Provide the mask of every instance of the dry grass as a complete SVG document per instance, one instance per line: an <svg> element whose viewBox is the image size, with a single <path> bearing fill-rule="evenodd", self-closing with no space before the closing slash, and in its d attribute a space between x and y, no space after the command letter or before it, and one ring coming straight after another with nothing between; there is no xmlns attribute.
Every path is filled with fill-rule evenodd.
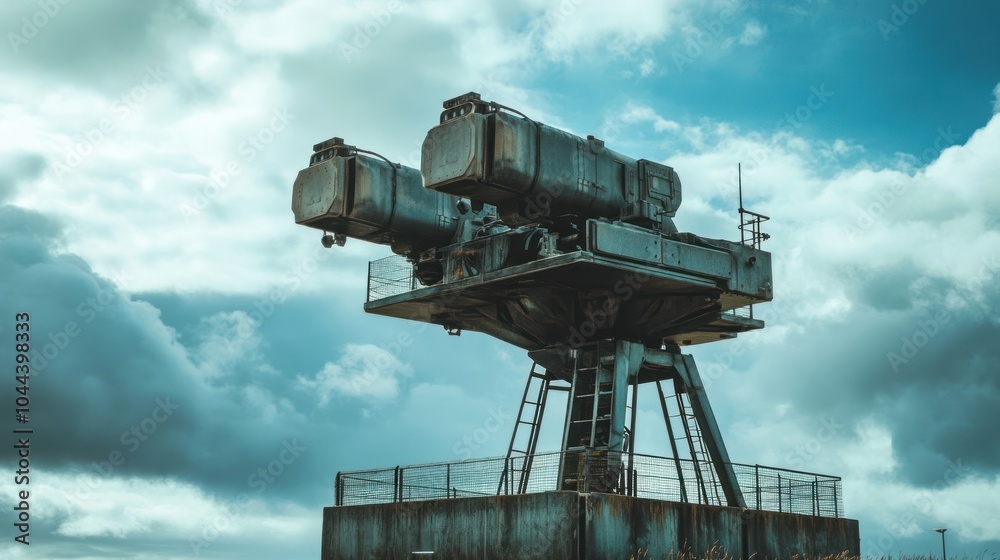
<svg viewBox="0 0 1000 560"><path fill-rule="evenodd" d="M678 551L673 550L662 560L739 560L739 558L730 556L725 548L716 545L711 547L701 555L696 554L690 550ZM901 554L896 556L889 555L876 557L868 557L854 556L845 551L838 554L825 556L817 560L939 560L939 557L924 555L905 555ZM949 556L950 560L1000 560L996 553L992 553L988 550L984 550L974 557L967 556L957 557ZM653 560L649 555L647 550L641 550L630 556L630 560ZM807 557L793 553L787 560L812 560ZM786 560L777 558L773 559L753 555L752 560Z"/></svg>

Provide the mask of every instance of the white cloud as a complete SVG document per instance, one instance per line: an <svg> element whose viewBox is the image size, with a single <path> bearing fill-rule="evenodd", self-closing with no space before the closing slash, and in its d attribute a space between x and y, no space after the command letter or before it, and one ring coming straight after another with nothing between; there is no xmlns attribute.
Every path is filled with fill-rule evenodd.
<svg viewBox="0 0 1000 560"><path fill-rule="evenodd" d="M651 58L646 58L640 63L639 68L640 75L644 77L651 75L655 71L656 67L656 61Z"/></svg>
<svg viewBox="0 0 1000 560"><path fill-rule="evenodd" d="M220 500L194 485L170 479L127 476L101 476L94 474L42 470L32 480L32 519L37 523L55 523L55 533L84 548L102 537L110 537L124 542L138 550L145 544L147 558L166 559L193 557L190 541L197 541L207 532L216 538L205 541L206 549L230 546L237 538L244 543L259 540L259 546L270 548L275 543L289 543L304 539L309 540L319 534L322 516L315 510L285 505L273 505L261 500L255 488L247 487L248 500ZM16 495L13 479L5 479L0 485L4 492L0 500L8 510L13 505L8 498ZM46 546L44 542L33 541L31 545Z"/></svg>
<svg viewBox="0 0 1000 560"><path fill-rule="evenodd" d="M996 84L998 85L994 89L994 107L993 109L994 113L1000 113L1000 84Z"/></svg>
<svg viewBox="0 0 1000 560"><path fill-rule="evenodd" d="M569 59L579 52L592 49L596 46L624 53L661 39L678 28L680 23L686 19L686 9L695 3L684 0L659 1L653 0L626 0L617 4L611 9L605 4L591 0L566 0L547 11L544 17L536 21L535 29L546 52L555 59ZM638 18L634 14L644 14Z"/></svg>
<svg viewBox="0 0 1000 560"><path fill-rule="evenodd" d="M376 401L389 401L398 398L400 378L412 374L412 368L398 359L395 355L384 349L371 344L346 344L342 355L337 362L329 362L311 379L299 376L299 382L302 386L317 391L320 406L325 406L333 394Z"/></svg>
<svg viewBox="0 0 1000 560"><path fill-rule="evenodd" d="M665 119L656 113L651 107L644 105L628 103L618 115L605 121L605 127L609 132L609 139L618 136L620 129L623 125L631 125L641 123L648 123L652 124L653 130L657 132L676 132L682 129L680 124L674 121Z"/></svg>
<svg viewBox="0 0 1000 560"><path fill-rule="evenodd" d="M758 44L764 37L766 33L766 27L756 20L748 21L739 37L739 43L743 45L750 46Z"/></svg>
<svg viewBox="0 0 1000 560"><path fill-rule="evenodd" d="M876 472L860 477L861 471L844 471L845 478L853 483L845 489L845 502L851 506L852 515L872 519L886 532L898 537L918 534L934 526L943 526L955 529L958 538L973 541L1000 540L1000 527L994 522L1000 515L1000 505L993 500L983 500L983 496L1000 495L1000 477L967 476L960 461L949 465L937 482L927 488L915 487L898 480L896 466L887 472ZM863 450L850 444L841 451L844 457L857 457L853 452ZM866 455L865 463L877 464L883 455Z"/></svg>
<svg viewBox="0 0 1000 560"><path fill-rule="evenodd" d="M833 270L847 263L870 263L874 268L910 260L924 273L958 282L975 275L1000 245L1000 231L981 231L990 209L1000 207L1000 192L991 187L991 177L1000 176L1000 161L988 155L1000 150L1000 116L991 120L963 145L947 148L939 157L916 169L885 167L877 170L867 161L851 162L862 149L840 140L828 144L781 132L769 135L741 131L729 124L707 121L692 125L669 121L647 106L629 103L608 120L622 126L648 124L677 145L666 161L677 169L685 186L684 201L677 220L687 229L701 233L717 230L718 237L733 237L723 228L711 202L736 208L736 162L742 162L746 206L775 218L764 226L773 235L768 244L770 251L783 257L774 263L783 280L783 294L801 301L803 315L836 317L848 305L834 280L809 271ZM823 169L838 169L834 175L818 172ZM691 208L700 200L711 204ZM698 210L703 215L693 216L690 210Z"/></svg>
<svg viewBox="0 0 1000 560"><path fill-rule="evenodd" d="M244 311L234 311L230 312L220 312L201 321L203 330L200 343L196 353L198 369L209 378L223 376L232 372L232 367L239 362L260 357L259 347L262 342L261 336L255 327L255 321Z"/></svg>

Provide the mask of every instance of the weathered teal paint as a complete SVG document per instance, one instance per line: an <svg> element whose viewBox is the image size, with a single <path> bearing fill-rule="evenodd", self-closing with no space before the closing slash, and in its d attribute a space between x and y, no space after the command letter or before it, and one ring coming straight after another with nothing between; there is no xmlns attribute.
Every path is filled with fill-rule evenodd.
<svg viewBox="0 0 1000 560"><path fill-rule="evenodd" d="M855 555L859 553L858 523L854 520L817 517L645 499L609 494L565 492L544 493L477 498L447 499L388 504L324 508L322 560L361 559L409 559L414 551L434 551L433 559L539 559L554 560L627 559L640 550L647 550L649 559L666 558L671 551L688 550L699 555L714 547L726 548L731 558L790 558L794 553L806 560L847 551Z"/></svg>
<svg viewBox="0 0 1000 560"><path fill-rule="evenodd" d="M740 509L660 501L609 494L590 494L586 501L586 558L619 558L626 560L640 550L648 551L648 558L655 559L665 558L672 552L689 550L700 553L718 546L738 555L742 548L742 522Z"/></svg>
<svg viewBox="0 0 1000 560"><path fill-rule="evenodd" d="M847 550L858 556L860 550L858 521L854 520L758 511L748 511L744 514L748 545L751 550L761 550L768 551L768 557L789 558L794 552L807 558L819 557Z"/></svg>
<svg viewBox="0 0 1000 560"><path fill-rule="evenodd" d="M445 558L469 558L497 560L514 558L568 560L579 558L574 543L578 526L579 498L576 492L552 492L535 494L411 502L363 506L325 507L322 552L323 559L408 559L413 551L434 551L434 560Z"/></svg>

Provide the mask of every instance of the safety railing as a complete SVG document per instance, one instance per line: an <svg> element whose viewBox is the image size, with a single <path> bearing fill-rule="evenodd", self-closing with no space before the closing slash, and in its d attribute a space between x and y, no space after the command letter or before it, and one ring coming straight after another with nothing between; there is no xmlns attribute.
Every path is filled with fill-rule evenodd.
<svg viewBox="0 0 1000 560"><path fill-rule="evenodd" d="M711 463L639 454L634 455L631 471L626 466L626 455L588 450L537 454L533 456L529 471L525 470L526 457L501 457L337 473L335 484L335 503L339 506L407 502L411 501L516 494L523 476L527 478L526 493L566 490L616 493L658 500L716 505L727 505ZM836 518L843 516L841 477L764 466L731 463L748 509L752 509Z"/></svg>
<svg viewBox="0 0 1000 560"><path fill-rule="evenodd" d="M407 292L418 288L418 283L413 274L412 265L403 255L394 255L369 262L368 285L368 293L367 302Z"/></svg>

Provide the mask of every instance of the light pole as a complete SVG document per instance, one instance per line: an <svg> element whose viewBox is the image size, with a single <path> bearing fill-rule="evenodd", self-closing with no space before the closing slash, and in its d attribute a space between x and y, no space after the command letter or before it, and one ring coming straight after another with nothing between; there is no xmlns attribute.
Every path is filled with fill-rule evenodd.
<svg viewBox="0 0 1000 560"><path fill-rule="evenodd" d="M934 531L941 534L942 542L942 559L947 560L946 556L945 541L945 532L948 530L945 528L935 528Z"/></svg>

